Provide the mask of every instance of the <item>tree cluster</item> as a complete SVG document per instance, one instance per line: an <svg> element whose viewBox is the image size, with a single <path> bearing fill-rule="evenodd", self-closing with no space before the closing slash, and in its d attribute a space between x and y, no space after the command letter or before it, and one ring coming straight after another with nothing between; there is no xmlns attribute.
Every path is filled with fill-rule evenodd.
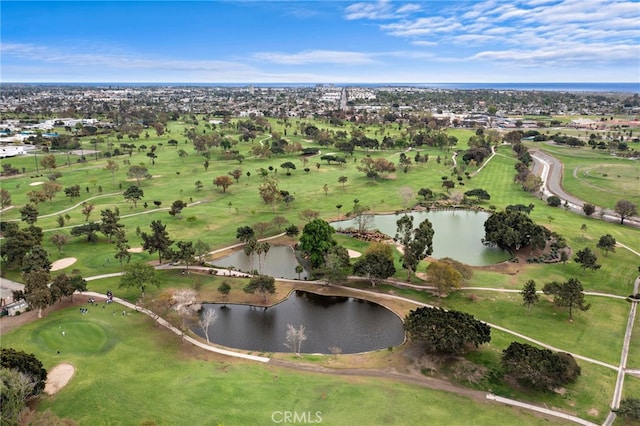
<svg viewBox="0 0 640 426"><path fill-rule="evenodd" d="M515 379L522 385L541 391L552 391L559 387L575 381L581 373L581 369L572 356L567 353L555 353L546 349L539 349L527 344L513 342L503 352L501 359L501 364L505 374Z"/></svg>
<svg viewBox="0 0 640 426"><path fill-rule="evenodd" d="M516 251L523 247L529 246L541 249L545 247L546 239L550 236L550 232L543 226L535 224L528 215L517 211L503 211L494 213L488 218L484 225L485 231L485 243L496 245L512 252Z"/></svg>
<svg viewBox="0 0 640 426"><path fill-rule="evenodd" d="M451 354L459 354L464 352L471 346L478 348L481 344L491 342L490 326L476 319L472 315L454 310L449 311L435 307L422 307L412 311L406 316L404 326L410 340L430 352L435 352Z"/></svg>

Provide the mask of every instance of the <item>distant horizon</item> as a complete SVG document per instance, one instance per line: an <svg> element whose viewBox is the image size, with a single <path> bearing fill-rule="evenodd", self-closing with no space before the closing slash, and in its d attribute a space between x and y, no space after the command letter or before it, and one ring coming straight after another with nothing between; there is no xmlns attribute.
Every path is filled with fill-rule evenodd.
<svg viewBox="0 0 640 426"><path fill-rule="evenodd" d="M173 86L192 87L236 87L240 88L253 86L257 88L264 87L275 88L279 87L292 88L297 88L324 86L376 88L385 87L406 87L463 90L518 90L551 91L600 92L629 93L640 93L640 82L539 82L379 82L375 83L363 82L243 82L191 82L169 81L162 82L106 81L49 82L37 82L4 82L0 84L9 85L60 86L100 86L155 87Z"/></svg>

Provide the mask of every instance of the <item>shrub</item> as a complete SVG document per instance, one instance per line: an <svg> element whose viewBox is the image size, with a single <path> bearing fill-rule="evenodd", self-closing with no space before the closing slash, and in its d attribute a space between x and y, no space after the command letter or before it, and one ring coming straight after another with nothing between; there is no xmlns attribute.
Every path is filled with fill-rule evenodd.
<svg viewBox="0 0 640 426"><path fill-rule="evenodd" d="M547 198L547 204L553 207L559 207L561 204L562 200L558 197L554 195Z"/></svg>

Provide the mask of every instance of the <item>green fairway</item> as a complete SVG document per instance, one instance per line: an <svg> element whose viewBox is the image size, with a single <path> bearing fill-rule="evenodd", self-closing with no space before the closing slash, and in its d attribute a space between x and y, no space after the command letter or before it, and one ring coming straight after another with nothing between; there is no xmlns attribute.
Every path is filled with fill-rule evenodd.
<svg viewBox="0 0 640 426"><path fill-rule="evenodd" d="M500 423L552 424L561 422L540 419L528 413L483 401L477 401L452 394L380 379L361 377L341 377L298 372L277 367L218 358L195 349L164 329L154 328L150 319L131 311L127 316L115 315L109 310L96 309L83 316L74 308L53 313L48 317L3 336L3 345L34 353L40 358L48 369L61 362L71 363L77 371L70 383L56 395L43 398L39 406L43 410L49 408L59 416L73 418L81 424L116 424L137 425L145 421L165 425L211 424L237 425L273 423L271 416L279 411L320 412L322 423L336 425L371 424L417 425L426 419L437 424L462 424L493 425ZM99 330L103 330L111 344L110 351L99 341L79 343L75 341L88 339ZM63 339L75 340L67 346L49 335L58 334L58 326L69 330ZM59 356L54 350L59 346L63 347ZM44 336L48 338L39 339L32 336Z"/></svg>
<svg viewBox="0 0 640 426"><path fill-rule="evenodd" d="M101 210L118 208L130 248L139 248L152 220L162 221L173 241L205 241L212 250L237 244L237 227L262 225L258 238L280 234L289 223L304 228L309 210L325 220L344 219L356 205L365 206L372 212L399 212L426 201L417 193L422 187L433 191L438 201L462 204L466 190L485 189L492 197L476 206L490 212L515 204L532 205L531 220L565 237L572 255L566 264L526 263L527 253L520 253L522 261L477 268L463 286L520 290L527 280L534 280L539 291L547 282L578 278L586 291L625 296L631 293L640 260L636 254L620 246L607 254L595 247L605 233L640 253L640 230L591 218L555 207L525 191L514 181L516 158L510 146L498 146L496 155L477 173L477 167L458 164L464 171L458 180L453 173L453 150L426 147L379 150L357 148L347 156L332 146L319 146L299 130L311 122L321 130L361 131L370 137L408 138L406 128L349 123L339 126L322 119L292 119L286 123L269 117L270 131L285 134L289 142L320 149L323 154L304 156L295 151L261 157L254 152L273 137L266 130L243 142L235 119L222 129L242 158L233 158L220 146L211 147L209 168L204 167L204 157L184 138L191 125L180 122L168 122L171 133L128 142L137 146L131 153L108 158L86 155L88 162L79 164L75 155L55 153L61 188L80 185L80 197L68 198L62 190L51 199L38 204L39 218L35 225L44 229L43 245L51 261L71 257L78 259L73 265L52 275L75 270L85 277L122 271L114 247L100 231L96 242L69 235L73 227L100 220ZM273 411L322 412L323 424L481 424L549 423L525 413L498 405L380 378L321 375L223 358L198 351L135 311L123 316L121 306L91 307L85 316L76 308L56 312L1 337L2 344L35 353L48 368L65 361L76 366L76 376L60 394L43 398L37 409L51 408L57 415L74 418L81 424L270 424ZM614 365L618 363L630 304L623 300L587 295L591 310L575 313L573 322L545 296L527 316L520 294L464 289L441 299L428 292L380 284L375 290L470 313L480 319L576 354ZM497 330L490 345L466 356L488 371L475 382L443 362L436 375L474 388L552 407L598 422L605 419L616 379L613 370L579 361L584 374L562 394L533 394L497 379L501 351L518 338ZM612 208L621 197L640 205L638 161L615 158L602 151L536 144L565 163L563 184L569 192L592 203ZM54 170L35 169L37 158L25 156L1 160L27 173L2 179L2 187L10 192L14 207L2 213L2 220L20 221L20 209L49 179ZM183 275L176 270L160 272L160 288L147 288L143 303L165 309L173 288L198 288L198 300L217 301L221 275ZM363 158L383 158L398 165L401 153L413 159L417 151L430 159L371 180L359 167ZM108 290L129 302L139 302L139 288L119 288L119 277L89 281L88 289L103 294ZM135 205L124 200L122 192L137 181L127 175L130 165L144 165L149 174L139 182L145 196ZM294 201L266 204L258 191L266 178L276 180L278 189L290 193ZM589 247L598 255L599 271L585 271L573 259L576 251ZM640 367L640 332L636 324L631 344L629 368ZM455 149L465 149L474 129L450 129L446 133L459 139ZM339 245L364 253L370 243L336 235ZM215 179L238 169L242 172L225 191L214 185ZM130 263L157 261L158 253L132 252ZM398 252L394 247L395 280L407 280ZM189 204L178 217L169 215L168 209L176 199ZM3 264L2 276L22 282L21 268L9 269ZM59 251L49 239L57 232L71 237ZM329 163L320 156L331 152L346 158L343 164ZM196 134L210 135L213 131L202 116ZM625 394L639 390L640 378L625 382ZM310 355L296 362L327 363L327 357ZM241 294L245 281L232 279L232 293ZM111 134L98 149L121 142ZM448 192L441 182L456 178L455 187ZM152 145L157 147L154 162L144 153ZM95 206L87 217L82 213L83 202ZM105 169L110 159L119 166L113 173ZM297 166L288 173L281 165L289 161ZM352 283L359 288L372 289L369 282ZM427 260L417 268L428 277ZM80 139L85 149L93 148L87 137ZM173 137L180 141L174 148L166 143ZM412 284L429 284L414 276ZM346 356L345 364L358 362Z"/></svg>
<svg viewBox="0 0 640 426"><path fill-rule="evenodd" d="M629 159L614 157L601 150L593 150L589 147L571 148L549 144L536 144L535 146L558 158L564 164L563 186L568 192L595 205L613 209L617 200L626 199L637 205L640 205L640 162L636 159Z"/></svg>

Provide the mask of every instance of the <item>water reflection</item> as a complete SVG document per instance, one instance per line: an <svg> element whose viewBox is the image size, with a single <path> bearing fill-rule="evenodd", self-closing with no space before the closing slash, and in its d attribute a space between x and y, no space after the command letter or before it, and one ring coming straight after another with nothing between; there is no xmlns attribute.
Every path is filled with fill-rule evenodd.
<svg viewBox="0 0 640 426"><path fill-rule="evenodd" d="M414 226L416 227L425 219L429 219L434 229L433 248L432 257L437 258L449 257L469 265L480 266L494 264L506 260L510 257L509 253L497 247L487 247L482 242L484 235L484 222L489 218L489 213L466 210L443 210L439 211L410 212L408 214L414 217ZM403 214L388 214L386 215L373 215L371 229L377 229L391 237L395 236L397 229L397 221ZM330 225L337 229L358 228L353 219L334 222Z"/></svg>
<svg viewBox="0 0 640 426"><path fill-rule="evenodd" d="M209 330L209 340L228 347L263 352L286 352L291 351L285 346L287 323L297 327L304 324L308 338L302 345L302 353L331 353L330 347L339 347L342 353L355 353L396 346L404 341L403 324L399 317L389 310L375 303L353 298L318 295L302 291L296 291L287 300L267 309L242 305L227 305L223 309L221 304L204 304L202 309L215 309L218 317L215 323ZM204 337L204 331L194 328L193 331Z"/></svg>

